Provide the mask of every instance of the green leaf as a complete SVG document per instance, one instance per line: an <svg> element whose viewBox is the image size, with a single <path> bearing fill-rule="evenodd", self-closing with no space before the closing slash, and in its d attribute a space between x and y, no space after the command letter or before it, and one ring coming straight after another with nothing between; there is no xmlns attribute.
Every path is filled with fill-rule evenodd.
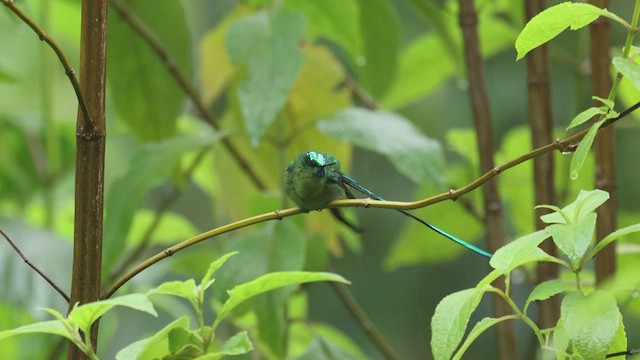
<svg viewBox="0 0 640 360"><path fill-rule="evenodd" d="M595 290L586 296L580 291L574 291L565 296L561 305L561 318L568 336L582 357L587 360L604 358L619 328L621 315L613 296L605 291Z"/></svg>
<svg viewBox="0 0 640 360"><path fill-rule="evenodd" d="M52 334L64 337L70 340L74 340L73 336L69 332L65 326L61 321L57 320L52 320L48 321L39 322L0 332L0 341L17 335L30 334L41 334L43 333L48 334Z"/></svg>
<svg viewBox="0 0 640 360"><path fill-rule="evenodd" d="M283 6L293 9L297 12L303 14L309 23L307 31L309 40L315 41L322 39L327 39L341 46L350 56L353 62L357 63L359 58L363 57L363 45L360 31L359 6L357 0L329 0L319 1L297 0L287 0Z"/></svg>
<svg viewBox="0 0 640 360"><path fill-rule="evenodd" d="M85 333L90 327L96 321L108 311L116 306L121 306L148 313L154 316L158 316L151 302L146 295L138 294L130 294L105 300L102 300L84 304L73 308L69 313L68 318L76 323Z"/></svg>
<svg viewBox="0 0 640 360"><path fill-rule="evenodd" d="M622 316L620 320L617 332L616 332L609 348L607 351L607 354L619 352L623 351L627 351L628 347L628 343L624 324Z"/></svg>
<svg viewBox="0 0 640 360"><path fill-rule="evenodd" d="M456 63L446 51L446 45L439 36L431 33L418 38L407 46L400 55L397 73L394 80L382 101L386 108L397 108L423 97L436 89L456 71ZM422 71L427 68L430 71Z"/></svg>
<svg viewBox="0 0 640 360"><path fill-rule="evenodd" d="M200 91L202 99L208 108L214 101L219 98L232 79L233 73L233 69L225 41L230 25L233 21L241 16L247 15L250 11L249 7L245 6L236 6L229 14L214 27L203 35L200 43L199 64L200 62L199 77Z"/></svg>
<svg viewBox="0 0 640 360"><path fill-rule="evenodd" d="M524 236L513 241L501 248L497 250L490 260L490 265L504 274L508 273L517 267L530 262L554 259L537 246L550 236L547 232L542 230Z"/></svg>
<svg viewBox="0 0 640 360"><path fill-rule="evenodd" d="M432 331L431 345L432 353L435 360L449 360L463 337L471 315L478 305L481 299L483 292L476 288L472 288L453 293L443 298L437 306L431 321L431 333Z"/></svg>
<svg viewBox="0 0 640 360"><path fill-rule="evenodd" d="M535 301L540 301L548 299L553 296L567 291L575 289L575 285L570 284L562 280L556 279L552 280L545 281L537 285L531 292L526 300L524 309L523 313L526 314L528 306Z"/></svg>
<svg viewBox="0 0 640 360"><path fill-rule="evenodd" d="M213 262L210 265L201 282L199 286L200 291L204 292L213 282L213 276L218 269L231 257L238 254L238 252L231 252L224 255Z"/></svg>
<svg viewBox="0 0 640 360"><path fill-rule="evenodd" d="M18 76L9 71L4 68L0 67L0 83L14 83L18 82L19 78Z"/></svg>
<svg viewBox="0 0 640 360"><path fill-rule="evenodd" d="M580 125L588 121L596 115L601 114L606 114L606 112L600 108L592 107L585 110L574 117L569 124L566 129L568 130L575 127Z"/></svg>
<svg viewBox="0 0 640 360"><path fill-rule="evenodd" d="M260 277L252 281L239 285L228 291L229 297L218 313L213 328L231 312L236 307L241 303L261 293L286 286L311 282L326 281L334 281L348 284L349 282L340 276L336 274L320 272L304 272L298 271L296 272L275 272Z"/></svg>
<svg viewBox="0 0 640 360"><path fill-rule="evenodd" d="M182 111L185 95L158 56L153 52L148 44L118 15L114 13L109 19L108 50L108 78L110 85L110 93L119 117L130 127L139 138L145 141L155 141L167 138L176 132L175 124L178 116ZM181 3L177 0L166 0L161 7L145 0L130 0L125 3L129 10L141 20L146 28L153 34L174 60L178 69L190 80L192 72L191 38Z"/></svg>
<svg viewBox="0 0 640 360"><path fill-rule="evenodd" d="M617 70L619 72L629 79L635 87L636 89L640 89L640 65L634 61L620 57L616 57L611 61Z"/></svg>
<svg viewBox="0 0 640 360"><path fill-rule="evenodd" d="M338 359L343 360L350 360L367 359L370 357L358 357L346 351L331 339L323 337L315 337L306 350L301 356L295 358L295 360L334 360Z"/></svg>
<svg viewBox="0 0 640 360"><path fill-rule="evenodd" d="M228 261L216 274L216 285L218 289L229 289L271 272L278 271L298 271L304 268L307 248L304 235L294 222L284 222L269 223L235 239L225 247L224 252L237 251L238 255ZM278 306L283 304L294 289L289 287L266 295L276 297L277 301L270 300L273 306ZM212 293L218 302L226 301L226 294L220 291ZM256 303L250 303L236 310L238 313L257 307Z"/></svg>
<svg viewBox="0 0 640 360"><path fill-rule="evenodd" d="M562 351L564 351L569 348L570 342L568 335L565 330L564 325L561 319L559 319L554 330L553 331L553 335L552 340L553 348ZM563 353L556 353L556 360L563 360L567 358Z"/></svg>
<svg viewBox="0 0 640 360"><path fill-rule="evenodd" d="M579 172L583 165L591 148L596 135L601 126L604 124L605 120L601 120L593 124L590 128L587 133L584 137L580 142L572 158L570 170L570 178L573 180L577 179Z"/></svg>
<svg viewBox="0 0 640 360"><path fill-rule="evenodd" d="M172 245L176 243L177 239L187 239L200 231L190 222L186 215L168 211L163 214L160 222L156 226L151 239L150 245L168 244ZM133 246L137 245L148 236L146 233L156 219L157 211L150 209L139 209L135 213L131 223L127 242L127 246Z"/></svg>
<svg viewBox="0 0 640 360"><path fill-rule="evenodd" d="M253 350L253 346L250 340L246 331L243 331L236 334L227 340L225 342L219 351L197 358L201 360L212 358L210 359L214 359L227 355L238 355L247 353Z"/></svg>
<svg viewBox="0 0 640 360"><path fill-rule="evenodd" d="M137 341L120 350L116 355L116 360L143 359L149 357L144 355L150 351L154 351L154 355L160 358L165 355L169 355L168 335L173 329L180 328L189 329L189 316L183 316L170 323L151 337ZM163 351L159 354L161 348Z"/></svg>
<svg viewBox="0 0 640 360"><path fill-rule="evenodd" d="M132 158L128 171L112 183L105 200L104 247L103 269L111 269L117 259L124 251L128 233L135 213L151 189L165 181L172 175L182 156L188 152L211 144L219 139L220 135L209 134L205 135L194 135L172 138L159 143L147 144L136 150Z"/></svg>
<svg viewBox="0 0 640 360"><path fill-rule="evenodd" d="M501 322L505 321L504 319L485 317L478 322L470 331L465 341L461 346L460 350L456 353L453 359L461 359L465 352L472 343L483 333L487 330Z"/></svg>
<svg viewBox="0 0 640 360"><path fill-rule="evenodd" d="M444 181L444 160L440 143L423 135L412 123L397 114L380 111L372 111L360 108L349 108L336 113L329 118L322 120L317 123L318 130L351 144L385 155L400 172L418 184L427 184L440 189Z"/></svg>
<svg viewBox="0 0 640 360"><path fill-rule="evenodd" d="M548 8L531 19L526 25L516 40L515 45L518 54L516 59L518 60L525 56L528 52L552 39L558 35L568 27L572 30L577 30L589 24L595 20L600 16L610 14L608 11L589 4L565 2Z"/></svg>
<svg viewBox="0 0 640 360"><path fill-rule="evenodd" d="M163 283L157 287L148 291L146 295L158 294L171 295L181 297L186 299L191 302L193 302L197 296L195 280L193 279L189 279L184 281L171 281Z"/></svg>
<svg viewBox="0 0 640 360"><path fill-rule="evenodd" d="M597 189L588 191L580 189L577 197L574 202L562 208L562 212L569 218L570 222L576 222L582 220L606 201L609 199L609 194L605 191ZM557 210L555 213L547 214L540 217L542 221L548 224L552 223L567 224L567 219L561 215ZM553 207L547 206L547 208L554 209Z"/></svg>
<svg viewBox="0 0 640 360"><path fill-rule="evenodd" d="M264 11L238 19L231 24L227 38L227 45L230 57L233 63L237 65L246 65L248 73L246 78L241 83L238 90L238 97L247 132L255 147L268 127L275 119L285 103L303 62L303 58L298 45L304 34L306 24L304 18L296 13L286 9L275 12L268 12Z"/></svg>
<svg viewBox="0 0 640 360"><path fill-rule="evenodd" d="M361 78L361 82L374 97L379 98L386 92L393 79L396 69L399 32L399 27L397 15L389 2L385 0L358 0L360 9L360 16L361 34L364 50L364 59L356 62L356 69Z"/></svg>
<svg viewBox="0 0 640 360"><path fill-rule="evenodd" d="M596 96L592 96L592 99L600 102L605 106L607 111L609 110L613 110L615 103L613 100L611 100L604 98Z"/></svg>
<svg viewBox="0 0 640 360"><path fill-rule="evenodd" d="M636 224L614 231L598 242L592 251L589 257L590 258L598 252L607 245L623 236L636 232L640 232L640 224Z"/></svg>
<svg viewBox="0 0 640 360"><path fill-rule="evenodd" d="M552 236L554 242L563 253L568 256L575 271L579 267L582 259L592 241L594 232L597 215L596 213L591 213L575 224L554 224L549 226L545 229L548 234Z"/></svg>

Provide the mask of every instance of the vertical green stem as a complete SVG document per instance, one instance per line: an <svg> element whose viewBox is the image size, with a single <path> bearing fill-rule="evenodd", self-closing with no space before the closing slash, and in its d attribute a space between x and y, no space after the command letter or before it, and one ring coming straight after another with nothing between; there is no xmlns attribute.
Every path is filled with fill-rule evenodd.
<svg viewBox="0 0 640 360"><path fill-rule="evenodd" d="M628 58L637 30L638 23L640 16L640 0L636 0L632 17L631 28L628 32L623 49L622 58ZM609 100L613 100L616 96L618 88L622 79L622 75L618 73L618 75L616 76L608 97ZM605 115L602 115L600 120L603 120Z"/></svg>

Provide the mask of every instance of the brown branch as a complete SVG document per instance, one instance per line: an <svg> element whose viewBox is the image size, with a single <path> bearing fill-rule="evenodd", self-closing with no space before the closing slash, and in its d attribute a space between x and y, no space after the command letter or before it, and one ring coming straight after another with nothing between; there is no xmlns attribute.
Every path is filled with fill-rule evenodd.
<svg viewBox="0 0 640 360"><path fill-rule="evenodd" d="M105 118L106 53L107 43L107 0L83 0L81 18L80 73L82 93L86 95L88 109L93 116L93 125L85 119L83 110L78 112L76 131L76 166L74 236L74 248L71 295L71 304L78 302L82 304L95 301L99 298L101 280L104 185L105 135L106 127ZM75 345L71 344L69 348L68 359L80 359L85 357ZM91 343L96 350L98 334L98 324L94 323L91 333Z"/></svg>
<svg viewBox="0 0 640 360"><path fill-rule="evenodd" d="M354 199L336 200L330 203L326 208L341 207L354 207L399 209L410 210L420 208L446 200L454 200L480 186L500 173L523 162L555 150L566 152L571 145L585 136L588 128L570 137L536 149L504 164L497 166L466 186L457 190L453 190L414 202L382 201L368 199ZM100 298L105 299L113 295L118 289L132 278L142 271L163 259L172 255L181 250L213 237L238 229L269 220L278 220L301 213L300 208L291 208L262 214L224 225L193 237L177 244L147 259L116 281ZM633 106L621 113L617 118L606 121L601 128L607 127L640 107L640 101Z"/></svg>
<svg viewBox="0 0 640 360"><path fill-rule="evenodd" d="M84 126L87 130L85 136L100 136L99 134L95 134L93 131L96 125L93 119L90 115L88 107L84 97L83 92L74 71L67 60L62 50L55 41L55 40L48 35L29 17L17 6L13 0L0 0L0 2L6 6L34 31L38 36L40 40L45 42L55 53L64 68L65 72L69 79L75 92L81 110L84 116L83 115Z"/></svg>
<svg viewBox="0 0 640 360"><path fill-rule="evenodd" d="M120 2L116 0L110 0L110 3L113 8L149 46L153 50L164 65L193 103L200 116L215 129L219 130L220 126L215 116L208 110L199 94L180 70L176 63L160 42L141 20L124 5ZM252 167L248 160L241 154L239 149L227 138L224 138L220 141L258 190L267 190L267 185Z"/></svg>
<svg viewBox="0 0 640 360"><path fill-rule="evenodd" d="M68 304L70 301L69 296L52 280L46 275L34 264L27 259L17 246L12 241L1 228L0 233L6 240L10 245L28 266L30 267L38 274L62 296Z"/></svg>
<svg viewBox="0 0 640 360"><path fill-rule="evenodd" d="M610 199L597 209L597 221L596 236L598 242L616 229L617 223L617 185L614 148L615 147L614 128L608 128L600 134L595 142L596 170L596 188L607 191L610 195ZM601 17L590 24L591 45L590 58L592 71L591 84L593 95L606 99L612 86L612 82L609 69L611 62L609 54L610 45L609 36L609 28L610 24L607 18ZM596 282L600 283L615 272L615 243L611 243L597 254L595 261ZM590 0L591 4L601 8L606 8L610 5L608 0ZM597 100L593 106L602 106Z"/></svg>
<svg viewBox="0 0 640 360"><path fill-rule="evenodd" d="M400 359L396 352L380 333L356 300L353 295L345 285L339 284L331 281L330 284L336 293L352 315L357 321L361 328L383 355L385 359L392 360Z"/></svg>
<svg viewBox="0 0 640 360"><path fill-rule="evenodd" d="M550 91L548 56L548 45L542 45L529 53L526 60L527 66L528 110L532 139L532 146L535 148L548 143L552 140L553 129L552 106ZM534 170L535 204L557 204L557 199L554 183L555 177L554 160L552 154L546 154L535 158L533 162ZM540 313L537 325L541 328L549 328L555 326L560 314L560 297L553 297L547 301L538 303ZM536 275L535 284L557 278L559 273L559 265L552 262L539 262L536 267ZM526 0L525 5L525 16L527 21L545 9L545 0ZM545 252L553 256L557 255L557 249L554 243L550 241L545 241L540 246ZM536 209L535 214L536 229L542 229L546 226L539 217L549 211L544 209Z"/></svg>
<svg viewBox="0 0 640 360"><path fill-rule="evenodd" d="M465 63L470 89L470 96L475 130L477 137L478 151L480 158L480 168L483 173L495 167L493 157L494 151L494 145L492 131L492 121L489 106L489 102L484 79L483 59L481 55L477 31L477 17L473 0L459 0L460 11L459 18L463 38ZM504 219L501 199L497 187L497 179L491 179L483 188L485 220L488 247L492 253L506 244ZM513 322L503 322L497 325L498 349L499 358L504 360L517 358L514 326ZM493 298L493 308L495 317L499 318L511 314L512 310L507 303L500 300L496 294ZM504 290L505 284L496 280L493 285Z"/></svg>

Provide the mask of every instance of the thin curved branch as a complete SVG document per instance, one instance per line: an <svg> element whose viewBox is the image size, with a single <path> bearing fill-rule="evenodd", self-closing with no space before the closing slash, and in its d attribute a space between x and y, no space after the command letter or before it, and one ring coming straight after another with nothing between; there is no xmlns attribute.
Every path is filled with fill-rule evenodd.
<svg viewBox="0 0 640 360"><path fill-rule="evenodd" d="M10 239L2 229L0 229L0 233L14 250L22 259L22 260L38 274L62 296L68 304L70 301L69 296L52 280L46 275L36 266L29 260L24 255L16 245Z"/></svg>
<svg viewBox="0 0 640 360"><path fill-rule="evenodd" d="M501 172L540 155L556 149L565 152L575 150L575 142L585 136L588 129L569 137L536 149L502 165L497 166L474 181L460 189L447 192L414 202L382 201L368 199L354 199L336 200L330 203L326 208L341 207L365 207L410 210L423 207L449 199L454 200L478 187ZM280 220L284 218L302 213L299 208L290 208L283 210L277 210L230 223L195 236L166 249L144 261L117 280L100 298L105 299L110 297L124 284L139 273L157 262L181 250L205 240L231 231L269 220ZM608 120L602 125L601 129L612 124L640 107L640 101L628 109L624 111L616 118Z"/></svg>
<svg viewBox="0 0 640 360"><path fill-rule="evenodd" d="M0 2L6 6L15 14L37 34L40 40L48 44L55 53L65 70L65 74L68 76L76 95L84 120L85 131L82 136L89 138L96 136L95 131L95 124L92 117L91 117L77 78L74 71L71 67L63 52L54 39L48 35L29 17L15 4L13 0L0 0Z"/></svg>
<svg viewBox="0 0 640 360"><path fill-rule="evenodd" d="M379 332L347 287L345 285L332 282L329 283L348 309L351 314L357 319L358 323L362 329L384 356L387 360L396 360L400 358L391 346Z"/></svg>

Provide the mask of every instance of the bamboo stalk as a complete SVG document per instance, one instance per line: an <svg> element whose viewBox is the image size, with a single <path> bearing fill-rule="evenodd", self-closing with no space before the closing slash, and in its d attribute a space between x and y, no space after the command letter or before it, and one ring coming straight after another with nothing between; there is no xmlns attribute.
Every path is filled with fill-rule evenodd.
<svg viewBox="0 0 640 360"><path fill-rule="evenodd" d="M100 293L102 250L104 170L105 150L105 96L107 29L107 0L82 0L82 9L80 63L80 89L86 101L88 112L93 119L93 123L86 121L82 109L78 111L76 134L76 169L74 235L74 248L71 297L71 306L77 302L84 303L98 300ZM69 345L68 359L86 358L77 347ZM98 330L97 326L92 332L91 342L96 350Z"/></svg>
<svg viewBox="0 0 640 360"><path fill-rule="evenodd" d="M492 123L487 92L484 82L484 72L477 31L477 18L473 0L459 0L460 11L459 18L464 44L465 63L470 89L470 96L474 122L476 132L481 172L486 172L494 167L493 155L494 149L492 130ZM497 178L487 181L482 188L484 198L485 224L488 240L488 248L493 252L506 244L505 227L501 199L497 189ZM517 359L513 322L502 322L497 327L498 352L500 360ZM493 296L493 303L494 316L498 318L512 314L511 309L499 296ZM505 285L498 279L493 285L504 290Z"/></svg>
<svg viewBox="0 0 640 360"><path fill-rule="evenodd" d="M597 188L606 191L610 194L610 199L597 209L597 221L596 232L597 242L617 229L617 182L615 170L615 158L614 149L615 143L614 128L610 127L600 133L595 142L596 167L595 182ZM610 45L609 36L609 20L603 16L590 24L591 45L590 58L592 71L591 82L592 94L599 97L606 98L612 86L612 82L609 69L611 62L609 54ZM611 243L598 253L595 260L596 265L596 282L600 283L615 272L615 243ZM606 8L610 5L608 0L591 0L590 3L601 8ZM598 101L593 106L602 106Z"/></svg>
<svg viewBox="0 0 640 360"><path fill-rule="evenodd" d="M543 45L529 52L527 59L527 83L529 104L528 108L533 148L539 147L552 141L553 131L552 107L551 102L548 57L548 45ZM542 204L557 204L557 199L554 183L554 163L553 154L549 153L535 158L534 165L535 205ZM549 328L555 326L560 314L560 297L553 297L548 301L540 302L538 324L539 328ZM536 269L536 283L558 278L559 268L558 264L551 262L539 262ZM546 7L545 0L526 0L525 5L525 15L527 22ZM553 241L545 241L540 246L544 251L553 256L557 255L557 249ZM543 229L546 225L539 217L550 210L538 209L535 213L536 229Z"/></svg>

